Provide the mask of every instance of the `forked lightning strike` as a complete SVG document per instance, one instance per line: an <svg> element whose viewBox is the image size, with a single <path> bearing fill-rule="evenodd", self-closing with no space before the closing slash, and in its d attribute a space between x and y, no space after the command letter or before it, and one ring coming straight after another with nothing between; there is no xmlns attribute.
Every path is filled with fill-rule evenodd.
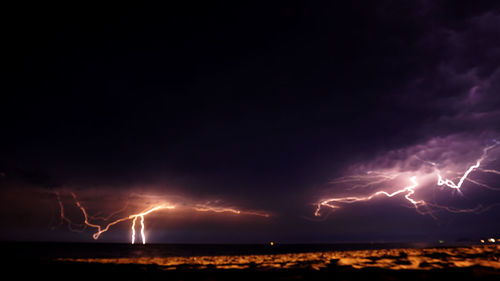
<svg viewBox="0 0 500 281"><path fill-rule="evenodd" d="M419 209L420 206L429 208L429 206L438 208L457 213L482 211L489 209L481 206L471 209L454 209L452 208L429 203L423 200L416 200L412 198L418 185L417 177L412 175L409 179L412 184L408 186L390 193L385 191L378 191L368 196L362 197L351 196L347 197L330 198L322 200L316 205L315 216L321 216L321 211L322 207L327 207L332 209L336 209L340 208L340 204L349 204L358 202L369 201L381 195L388 197L392 197L401 194L405 194L405 199L411 203L419 213L433 215L429 210L424 212ZM450 179L443 178L440 172L437 168L437 164L429 161L423 161L426 163L435 167L435 172L437 176L437 186L445 186L459 191L465 180L493 190L499 190L468 178L469 174L476 170L489 173L500 174L500 171L488 169L479 169L480 165L487 157L489 151L498 146L500 142L495 140L493 145L488 146L484 148L481 157L472 165L468 168L460 178L457 183ZM363 186L368 186L383 183L396 178L398 175L388 176L385 175L380 179L375 180L363 185L356 185L356 187ZM346 178L332 182L334 183L354 181L365 179L368 177L359 177L354 176Z"/></svg>
<svg viewBox="0 0 500 281"><path fill-rule="evenodd" d="M141 232L142 244L145 244L146 242L144 230L145 229L144 222L144 216L145 216L150 213L163 209L172 209L176 207L163 204L162 205L156 206L141 213L132 215L129 216L128 219L133 219L132 228L131 226L132 232L132 238L131 243L134 244L135 242L135 225L136 221L140 216L141 222L140 220L141 226Z"/></svg>
<svg viewBox="0 0 500 281"><path fill-rule="evenodd" d="M75 202L75 204L81 211L84 217L84 227L79 231L83 231L86 226L97 229L97 231L92 235L93 239L97 240L101 234L109 230L111 226L127 220L132 220L131 230L132 232L131 239L131 243L134 244L136 239L136 232L135 227L137 218L140 218L141 228L141 232L142 244L146 244L146 240L144 231L145 227L144 222L144 217L149 214L156 211L164 209L174 209L175 206L166 204L162 204L155 206L137 214L133 214L113 221L109 223L103 227L100 225L90 222L90 218L86 210L78 199L75 193L71 192L71 194ZM59 193L55 192L59 203L60 208L60 212L62 221L66 221L70 227L70 229L73 230L71 227L74 223L70 219L65 216L64 212L64 208Z"/></svg>
<svg viewBox="0 0 500 281"><path fill-rule="evenodd" d="M91 236L96 240L112 226L125 221L132 220L131 227L131 243L135 244L137 235L136 226L139 219L140 227L140 232L142 244L146 244L145 227L145 217L151 213L165 209L174 209L175 206L167 204L160 204L149 208L139 213L117 219L103 226L92 222L96 220L107 220L125 210L123 208L113 213L107 217L99 217L89 216L87 211L79 200L74 192L70 192L75 204L83 214L84 220L83 224L76 224L65 215L64 205L59 192L55 192L56 198L59 204L61 220L61 223L65 222L68 224L68 228L72 231L82 232L88 227L96 229L96 232ZM249 215L260 216L268 218L270 215L266 213L257 211L242 211L234 208L211 206L204 204L198 204L192 207L192 209L199 212L232 213L238 215Z"/></svg>
<svg viewBox="0 0 500 281"><path fill-rule="evenodd" d="M440 174L438 170L437 172L438 176L438 180L437 185L440 186L445 185L451 188L453 188L459 190L463 183L471 172L476 169L479 168L481 163L487 156L488 151L492 149L498 145L497 141L496 143L483 149L483 153L479 159L478 159L474 165L470 166L460 179L456 185L452 180L447 179L443 179Z"/></svg>
<svg viewBox="0 0 500 281"><path fill-rule="evenodd" d="M419 205L425 205L425 201L421 200L416 200L410 197L415 193L415 189L418 185L415 175L409 179L412 184L404 188L391 193L384 191L379 191L369 196L363 197L349 197L333 198L327 199L319 203L315 212L315 216L320 216L320 212L322 205L333 209L340 208L336 203L353 203L357 202L368 201L380 195L383 195L387 197L392 197L402 193L406 193L404 197L410 202L414 205L417 210Z"/></svg>

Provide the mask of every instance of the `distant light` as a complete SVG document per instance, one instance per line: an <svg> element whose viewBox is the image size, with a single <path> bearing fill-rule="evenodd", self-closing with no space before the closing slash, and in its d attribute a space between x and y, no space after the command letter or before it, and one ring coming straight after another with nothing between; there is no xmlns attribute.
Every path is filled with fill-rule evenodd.
<svg viewBox="0 0 500 281"><path fill-rule="evenodd" d="M493 238L489 238L488 241L492 243L495 243L495 239Z"/></svg>
<svg viewBox="0 0 500 281"><path fill-rule="evenodd" d="M485 243L485 240L481 239L480 241L481 243Z"/></svg>
<svg viewBox="0 0 500 281"><path fill-rule="evenodd" d="M439 240L439 243L442 244L444 243L444 240Z"/></svg>
<svg viewBox="0 0 500 281"><path fill-rule="evenodd" d="M272 240L270 243L270 246L274 246L274 242Z"/></svg>

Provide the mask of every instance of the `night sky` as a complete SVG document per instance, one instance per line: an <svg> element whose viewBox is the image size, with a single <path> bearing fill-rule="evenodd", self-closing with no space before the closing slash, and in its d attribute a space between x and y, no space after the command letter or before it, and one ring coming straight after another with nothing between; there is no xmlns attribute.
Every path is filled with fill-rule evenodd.
<svg viewBox="0 0 500 281"><path fill-rule="evenodd" d="M164 201L179 206L174 210L163 210L146 217L148 241L167 243L299 243L381 241L427 241L487 237L500 235L500 142L500 5L495 1L420 1L402 1L248 2L212 2L166 1L162 7L146 4L97 6L43 3L4 7L2 19L2 74L0 160L0 240L92 242L93 228L74 233L60 217L58 193L68 216L77 224L84 220L71 195L72 191L91 214L104 216L124 208L117 218ZM315 216L316 204L325 198L368 195L381 190L392 192L409 184L409 176L416 176L419 183L413 198L428 202L423 215L402 195L363 202L340 204L340 208L321 208L321 216ZM98 242L129 242L130 222L124 222L103 233ZM471 172L459 190L436 184L437 171L455 183L484 154L480 167ZM201 211L199 206L238 209L242 213Z"/></svg>

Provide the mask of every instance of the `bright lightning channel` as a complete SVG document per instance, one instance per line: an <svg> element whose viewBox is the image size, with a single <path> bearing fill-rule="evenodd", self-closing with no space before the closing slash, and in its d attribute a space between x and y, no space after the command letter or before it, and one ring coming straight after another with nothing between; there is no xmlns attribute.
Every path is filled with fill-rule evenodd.
<svg viewBox="0 0 500 281"><path fill-rule="evenodd" d="M418 185L415 175L409 179L412 184L408 186L394 192L390 193L384 191L380 191L376 192L369 196L363 197L350 197L332 198L324 200L319 203L318 204L315 212L315 216L320 216L321 207L325 206L334 209L341 207L335 203L353 203L357 202L368 201L380 195L383 195L388 197L392 197L402 193L406 193L405 197L408 201L414 205L417 210L419 205L425 205L425 202L422 200L416 200L410 197L415 193L415 189Z"/></svg>
<svg viewBox="0 0 500 281"><path fill-rule="evenodd" d="M149 214L163 209L174 209L175 206L166 204L162 204L152 207L141 212L137 214L133 214L113 221L109 223L104 227L100 225L92 223L91 222L86 210L78 199L75 193L71 192L71 194L74 200L76 205L81 211L84 217L84 225L93 228L97 230L92 236L96 241L100 236L100 235L109 230L111 226L127 220L132 220L131 231L132 231L131 238L131 243L134 244L136 239L136 232L135 228L137 219L140 218L141 228L141 232L142 244L146 243L144 217ZM61 208L61 217L63 221L67 221L70 225L74 224L64 214L63 205L58 193L56 193L60 208Z"/></svg>
<svg viewBox="0 0 500 281"><path fill-rule="evenodd" d="M437 185L440 186L445 185L451 188L455 189L460 190L461 187L463 183L471 172L476 169L479 168L481 163L487 156L488 151L492 149L498 145L498 143L489 146L483 149L483 153L479 159L477 159L476 163L468 168L461 178L460 179L456 185L452 180L448 179L443 179L439 172L438 170L437 172L438 178Z"/></svg>
<svg viewBox="0 0 500 281"><path fill-rule="evenodd" d="M89 216L86 209L78 199L74 192L70 192L75 204L82 212L84 219L83 224L76 224L65 215L64 205L59 192L55 192L56 198L59 204L61 220L61 223L66 222L71 231L81 232L89 227L96 229L96 232L91 236L96 240L104 233L109 230L111 226L128 220L132 220L131 227L131 243L136 244L137 236L136 226L139 219L140 227L140 233L142 244L146 244L145 227L145 217L151 213L166 209L174 209L175 206L167 204L162 204L153 206L139 213L120 218L113 221L104 226L90 222L97 220L106 220L123 211L123 208L109 216L104 218L102 217ZM224 207L211 206L204 204L198 204L190 208L196 211L201 212L232 213L238 215L245 215L260 216L268 218L270 215L264 212L248 210L240 210L232 208Z"/></svg>
<svg viewBox="0 0 500 281"><path fill-rule="evenodd" d="M418 206L432 206L455 212L474 212L479 210L477 208L464 210L456 210L433 204L429 204L423 200L416 200L412 198L415 192L415 188L419 185L416 176L413 176L409 179L412 184L408 186L391 193L384 191L379 191L365 197L355 197L355 196L324 199L317 203L315 213L314 211L315 216L321 216L321 211L322 207L327 207L332 209L336 209L340 208L339 204L349 204L359 202L368 201L378 196L383 195L387 197L392 197L399 194L405 193L405 199L411 203L420 214L433 214L429 212L423 212L419 210ZM480 158L476 160L475 164L471 165L464 173L457 183L456 183L449 179L443 178L437 168L435 170L437 177L437 186L446 186L459 191L465 180L475 183L475 181L468 179L470 173L477 169L480 171L498 174L500 174L500 171L494 170L488 170L478 169L483 161L485 160L490 150L498 146L500 142L495 141L495 143L483 149L483 152ZM365 186L382 183L397 177L385 177L380 180L366 184ZM438 167L436 163L425 161L427 163L435 167ZM489 208L483 208L480 206L482 210L486 210ZM483 184L477 183L477 184L481 185Z"/></svg>

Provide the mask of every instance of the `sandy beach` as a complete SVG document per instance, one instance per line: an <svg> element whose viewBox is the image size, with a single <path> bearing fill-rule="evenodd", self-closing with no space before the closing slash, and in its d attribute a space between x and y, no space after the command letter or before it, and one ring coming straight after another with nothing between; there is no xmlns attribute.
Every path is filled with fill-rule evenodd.
<svg viewBox="0 0 500 281"><path fill-rule="evenodd" d="M31 260L27 259L7 262L7 271L14 270L18 276L30 273L41 277L59 280L77 279L82 280L244 280L400 280L500 280L500 245L480 245L465 247L410 249L388 249L324 252L256 255L191 256L187 257L84 258L64 258Z"/></svg>

